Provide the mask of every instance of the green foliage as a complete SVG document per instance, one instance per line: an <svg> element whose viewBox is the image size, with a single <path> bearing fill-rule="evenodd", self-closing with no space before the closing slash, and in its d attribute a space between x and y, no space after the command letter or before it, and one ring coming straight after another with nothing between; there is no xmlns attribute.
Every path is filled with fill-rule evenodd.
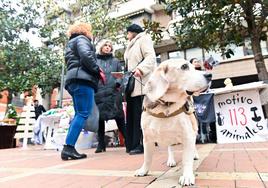
<svg viewBox="0 0 268 188"><path fill-rule="evenodd" d="M52 89L60 85L60 79L62 63L64 62L63 55L64 48L67 40L66 33L68 26L75 21L86 21L92 24L95 38L97 42L103 38L108 38L114 41L118 41L117 35L123 32L126 26L129 22L125 19L113 19L108 16L108 12L113 8L113 1L109 0L77 0L76 4L69 1L39 0L17 0L15 1L7 0L0 1L0 91L7 90L12 94L23 92L31 89L35 84L42 89L43 93L50 93ZM30 43L31 39L21 37L28 32L33 32L32 28L37 33L43 44L42 46L34 46Z"/></svg>
<svg viewBox="0 0 268 188"><path fill-rule="evenodd" d="M81 14L82 20L84 20L92 24L93 30L93 34L95 38L95 43L97 43L101 40L106 38L111 40L118 44L122 44L122 40L117 36L121 35L126 36L125 34L126 28L129 24L130 23L128 19L123 17L119 18L112 18L109 16L109 12L116 9L116 5L112 4L115 2L119 3L124 1L122 0L113 1L109 0L80 0L83 1L85 5L82 9ZM124 44L125 40L123 40Z"/></svg>
<svg viewBox="0 0 268 188"><path fill-rule="evenodd" d="M16 120L16 125L18 125L20 120L20 117L19 117L15 108L13 104L8 104L7 106L6 115L5 113L5 118L12 119Z"/></svg>
<svg viewBox="0 0 268 188"><path fill-rule="evenodd" d="M166 9L167 13L176 12L179 16L178 21L173 24L174 31L176 40L179 48L184 49L194 47L198 47L208 50L206 51L213 50L223 51L229 54L227 50L229 50L228 46L231 44L239 45L243 44L245 38L250 37L254 34L259 36L255 36L257 40L260 40L261 36L266 35L268 22L267 19L267 14L268 4L263 1L255 1L247 0L243 1L237 0L236 1L230 0L209 0L205 1L199 0L186 0L188 1L173 0L167 1ZM251 28L251 26L255 26L255 28Z"/></svg>
<svg viewBox="0 0 268 188"><path fill-rule="evenodd" d="M60 62L61 62L57 55L51 49L45 48L34 49L26 42L21 41L15 46L6 46L4 52L5 60L0 62L4 69L0 76L0 89L3 90L7 89L12 91L13 93L17 92L21 92L31 90L34 85L37 85L41 88L46 91L50 91L56 83L59 83L60 73L61 67Z"/></svg>
<svg viewBox="0 0 268 188"><path fill-rule="evenodd" d="M91 24L93 29L93 34L94 38L93 42L96 44L103 39L108 39L112 40L115 44L119 44L125 46L126 40L125 28L130 24L129 20L123 17L115 19L110 17L109 14L110 11L116 9L116 5L113 3L125 2L125 0L79 0L75 3L72 4L68 1L63 1L66 6L64 7L54 1L50 0L42 0L45 10L46 26L40 29L42 37L47 38L46 43L52 45L57 45L61 44L63 50L66 40L67 42L66 32L69 25L77 21L87 22ZM53 39L47 34L52 32L53 30L58 32L58 38ZM123 55L121 52L117 52L118 58L122 59Z"/></svg>
<svg viewBox="0 0 268 188"><path fill-rule="evenodd" d="M149 33L151 35L152 39L156 44L160 43L163 37L162 33L164 28L165 27L161 27L159 22L152 21L143 19L144 28L148 34Z"/></svg>
<svg viewBox="0 0 268 188"><path fill-rule="evenodd" d="M245 39L250 39L256 68L259 80L268 80L268 73L264 63L264 60L260 44L261 39L267 38L268 26L268 0L258 0L254 1L250 0L189 0L185 1L179 0L167 0L166 12L170 14L175 12L178 16L177 21L173 23L174 37L178 46L182 50L194 47L199 47L208 51L215 51L222 52L222 55L228 58L234 53L230 47L232 44L239 46L243 45Z"/></svg>
<svg viewBox="0 0 268 188"><path fill-rule="evenodd" d="M47 36L51 36L51 30L43 29L43 26L40 21L42 18L37 9L40 8L40 4L36 1L16 1L16 3L6 0L4 0L0 5L0 22L4 24L0 24L0 91L7 90L13 94L16 93L31 90L34 85L38 85L45 92L50 92L55 86L59 85L61 64L63 62L62 55L52 49L44 45L40 47L35 47L31 45L29 39L22 38L23 34L29 32L31 28L33 28L47 31Z"/></svg>
<svg viewBox="0 0 268 188"><path fill-rule="evenodd" d="M8 104L7 108L6 117L7 118L16 119L17 117L17 113L15 108L12 104Z"/></svg>
<svg viewBox="0 0 268 188"><path fill-rule="evenodd" d="M87 22L91 24L93 29L94 41L95 44L99 42L102 39L107 38L117 43L121 43L118 39L118 35L125 31L126 26L129 24L129 21L125 18L116 19L109 16L109 12L117 7L112 3L117 2L122 2L125 0L119 0L115 1L109 0L77 0L76 3L72 3L72 4L68 1L63 1L66 6L64 7L54 1L48 0L43 0L46 5L45 11L46 13L46 18L49 24L56 24L60 36L65 36L66 31L69 25L73 23L78 21ZM65 40L61 40L63 45L67 38L66 37Z"/></svg>

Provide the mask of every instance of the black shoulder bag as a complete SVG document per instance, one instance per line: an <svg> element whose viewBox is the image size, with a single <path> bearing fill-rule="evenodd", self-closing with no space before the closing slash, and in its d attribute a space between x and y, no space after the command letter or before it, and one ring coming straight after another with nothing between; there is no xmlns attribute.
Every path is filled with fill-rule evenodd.
<svg viewBox="0 0 268 188"><path fill-rule="evenodd" d="M134 72L130 71L128 71L128 65L126 61L125 71L123 79L123 90L126 96L130 96L134 89L135 85L135 81ZM144 59L144 58L135 66L137 67Z"/></svg>
<svg viewBox="0 0 268 188"><path fill-rule="evenodd" d="M134 90L135 84L135 79L133 75L134 75L134 72L125 72L123 79L123 89L126 96L130 96L133 90Z"/></svg>

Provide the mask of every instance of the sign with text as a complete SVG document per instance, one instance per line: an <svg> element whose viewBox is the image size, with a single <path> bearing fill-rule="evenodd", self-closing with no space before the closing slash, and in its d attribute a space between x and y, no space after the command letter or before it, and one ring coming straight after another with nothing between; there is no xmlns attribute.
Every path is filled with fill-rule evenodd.
<svg viewBox="0 0 268 188"><path fill-rule="evenodd" d="M216 120L217 142L220 143L227 143L250 142L267 141L268 139L267 120L264 119L263 111L261 106L259 94L258 90L246 90L248 91L234 92L225 94L215 95L214 100L215 112Z"/></svg>

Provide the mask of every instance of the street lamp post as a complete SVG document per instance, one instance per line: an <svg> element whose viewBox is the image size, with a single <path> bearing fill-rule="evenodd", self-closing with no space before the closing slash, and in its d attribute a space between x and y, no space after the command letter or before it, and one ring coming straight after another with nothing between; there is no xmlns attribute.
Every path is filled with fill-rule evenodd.
<svg viewBox="0 0 268 188"><path fill-rule="evenodd" d="M60 107L61 109L62 105L63 96L64 82L65 68L65 66L63 62L62 64L62 68L61 77L60 92L59 100L58 107Z"/></svg>

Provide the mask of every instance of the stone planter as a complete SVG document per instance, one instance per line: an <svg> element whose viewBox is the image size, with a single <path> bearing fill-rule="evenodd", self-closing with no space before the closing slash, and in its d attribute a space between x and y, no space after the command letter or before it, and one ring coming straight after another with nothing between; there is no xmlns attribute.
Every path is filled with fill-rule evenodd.
<svg viewBox="0 0 268 188"><path fill-rule="evenodd" d="M15 125L4 125L0 126L0 149L11 148L13 148L15 146L14 137L16 132L17 126Z"/></svg>

